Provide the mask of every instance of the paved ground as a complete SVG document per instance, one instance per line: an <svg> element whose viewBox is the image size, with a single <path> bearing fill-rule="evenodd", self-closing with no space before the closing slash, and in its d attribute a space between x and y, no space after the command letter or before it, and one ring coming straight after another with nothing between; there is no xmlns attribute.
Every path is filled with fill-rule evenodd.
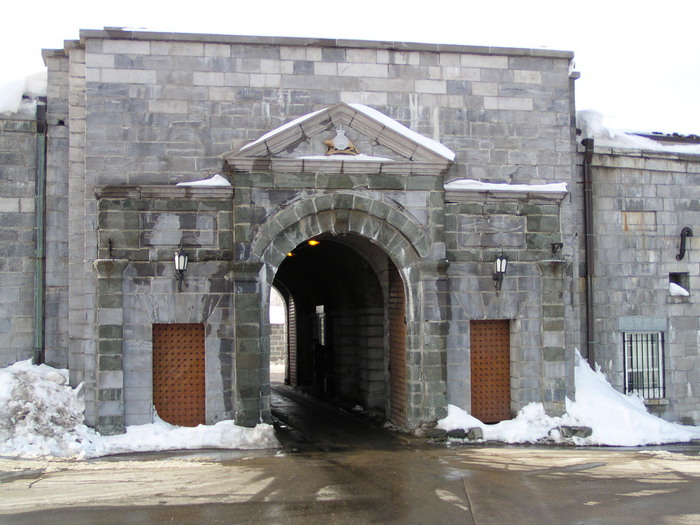
<svg viewBox="0 0 700 525"><path fill-rule="evenodd" d="M700 524L700 460L697 447L643 450L433 445L392 435L278 386L275 412L282 421L280 434L285 450L248 453L212 451L165 454L139 454L84 462L20 461L0 458L0 523L79 525L154 523L223 524L363 524L367 523L499 525L516 524Z"/></svg>

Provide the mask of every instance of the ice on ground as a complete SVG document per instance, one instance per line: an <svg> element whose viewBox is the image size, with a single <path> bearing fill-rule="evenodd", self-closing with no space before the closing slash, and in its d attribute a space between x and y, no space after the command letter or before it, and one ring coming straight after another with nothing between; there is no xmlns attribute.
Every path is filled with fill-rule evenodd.
<svg viewBox="0 0 700 525"><path fill-rule="evenodd" d="M274 448L279 447L272 425L260 424L253 428L239 427L232 421L222 421L212 425L200 425L196 427L176 427L156 418L154 423L127 427L125 435L103 436L84 424L84 404L80 387L74 389L68 386L68 374L66 370L57 370L46 365L34 366L29 360L16 363L0 371L0 455L15 457L40 457L45 456L83 458L97 457L116 453L209 448L232 449L251 449Z"/></svg>
<svg viewBox="0 0 700 525"><path fill-rule="evenodd" d="M573 443L582 445L636 446L683 442L700 438L700 427L680 425L666 421L648 413L641 398L637 396L627 396L615 390L600 371L593 371L588 364L577 352L575 369L576 401L567 400L565 414L560 417L547 416L542 403L530 403L521 410L514 419L491 425L485 424L458 407L449 404L447 417L439 421L438 428L448 430L478 427L482 429L485 440L513 443L562 442L558 426L586 426L592 428L592 434L586 438L573 437Z"/></svg>

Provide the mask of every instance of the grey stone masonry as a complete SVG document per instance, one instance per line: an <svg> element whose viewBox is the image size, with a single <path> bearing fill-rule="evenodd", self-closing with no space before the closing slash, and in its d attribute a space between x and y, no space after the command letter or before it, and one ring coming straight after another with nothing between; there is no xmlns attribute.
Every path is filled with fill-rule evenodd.
<svg viewBox="0 0 700 525"><path fill-rule="evenodd" d="M207 390L206 421L210 423L233 417L233 394L234 382L232 292L230 273L232 250L231 218L231 188L180 188L173 186L112 186L98 188L98 258L94 264L99 270L97 289L98 426L116 432L120 426L147 423L153 421L152 378L152 324L157 323L206 323L209 327L205 335L205 368ZM189 253L189 264L183 280L182 292L178 291L172 255L181 247Z"/></svg>
<svg viewBox="0 0 700 525"><path fill-rule="evenodd" d="M69 89L68 58L63 51L44 51L44 58L51 80L47 88L47 118L48 124L47 139L49 144L46 163L46 233L45 237L46 251L45 292L45 350L47 363L62 368L68 368L69 339L68 320L69 298L68 292L69 214L69 180L68 176L69 162L69 112L68 95ZM71 371L74 385L79 383L83 364L75 361Z"/></svg>
<svg viewBox="0 0 700 525"><path fill-rule="evenodd" d="M17 361L32 358L34 345L34 334L35 214L36 143L37 128L35 121L18 116L0 119L0 367L7 366Z"/></svg>
<svg viewBox="0 0 700 525"><path fill-rule="evenodd" d="M93 264L97 274L97 294L96 307L98 311L98 318L109 319L109 323L105 322L98 325L96 342L97 354L97 420L96 429L104 435L124 433L125 429L123 374L124 347L123 320L123 273L129 263L127 259L96 259Z"/></svg>
<svg viewBox="0 0 700 525"><path fill-rule="evenodd" d="M573 340L565 331L565 319L573 315L567 291L571 286L572 265L558 244L568 240L566 225L562 225L563 211L566 207L565 193L509 192L493 192L473 190L452 190L447 192L445 235L452 297L449 345L448 383L450 402L462 406L470 406L471 389L469 320L478 319L507 319L511 321L511 409L513 414L528 403L535 401L543 402L548 413L559 414L565 412L565 399L574 397L573 372ZM493 278L493 260L503 254L509 261L500 292L495 288Z"/></svg>
<svg viewBox="0 0 700 525"><path fill-rule="evenodd" d="M287 254L313 236L325 236L359 254L376 285L375 302L333 313L339 328L339 371L357 356L359 376L338 384L363 396L372 407L406 406L399 424L414 430L445 415L448 402L470 407L469 322L488 318L511 321L511 406L513 413L529 401L544 402L550 414L561 411L565 397L573 397L573 348L580 338L575 322L579 309L577 281L575 152L572 124L571 52L406 43L109 31L83 31L61 51L44 51L49 71L49 145L47 165L46 341L51 362L70 368L71 384L84 383L87 421L109 432L153 419L152 326L155 322L205 324L206 420L211 423L227 417L249 426L269 419L270 326L267 317L270 288ZM445 190L445 182L466 178L509 184L569 183L569 193L555 197L535 194L465 201ZM394 326L401 337L403 384L392 399L388 358L388 269L397 270L405 289L392 306L406 308ZM365 158L325 160L326 143L340 124ZM502 250L512 261L501 292L495 292L490 274L493 257ZM182 292L178 293L171 256L180 245L191 254ZM208 178L217 172L230 180L232 188L182 188L175 184ZM119 279L109 269L126 261ZM28 323L14 315L9 323Z"/></svg>
<svg viewBox="0 0 700 525"><path fill-rule="evenodd" d="M615 388L625 390L625 368L622 333L662 332L664 336L662 383L665 389L665 397L646 400L650 409L672 421L700 422L700 357L698 350L700 308L697 291L700 268L697 236L700 232L700 156L646 151L635 151L595 146L590 169L592 179L595 264L593 279L594 347L595 359ZM696 236L687 238L687 251L682 259L678 260L681 230L689 226ZM674 295L668 289L673 274L688 289L689 296Z"/></svg>

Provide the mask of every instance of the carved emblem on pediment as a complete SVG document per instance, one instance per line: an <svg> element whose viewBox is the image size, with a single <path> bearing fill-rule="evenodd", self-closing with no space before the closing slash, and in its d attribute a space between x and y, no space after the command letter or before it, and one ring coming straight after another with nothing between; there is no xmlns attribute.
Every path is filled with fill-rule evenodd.
<svg viewBox="0 0 700 525"><path fill-rule="evenodd" d="M327 148L325 155L329 156L332 155L357 155L360 153L358 149L345 134L345 129L340 127L336 128L336 135L334 138L324 141L324 144Z"/></svg>

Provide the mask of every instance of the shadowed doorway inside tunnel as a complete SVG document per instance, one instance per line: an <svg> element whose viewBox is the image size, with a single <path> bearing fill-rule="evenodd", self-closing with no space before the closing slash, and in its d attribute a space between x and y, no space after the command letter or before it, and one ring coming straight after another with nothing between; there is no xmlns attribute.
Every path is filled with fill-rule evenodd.
<svg viewBox="0 0 700 525"><path fill-rule="evenodd" d="M283 296L287 309L287 346L285 383L296 390L310 394L320 399L345 406L360 407L376 419L388 421L404 427L406 410L405 308L406 298L403 282L398 270L386 252L362 236L354 234L333 235L324 234L303 242L289 253L278 269L273 286Z"/></svg>

